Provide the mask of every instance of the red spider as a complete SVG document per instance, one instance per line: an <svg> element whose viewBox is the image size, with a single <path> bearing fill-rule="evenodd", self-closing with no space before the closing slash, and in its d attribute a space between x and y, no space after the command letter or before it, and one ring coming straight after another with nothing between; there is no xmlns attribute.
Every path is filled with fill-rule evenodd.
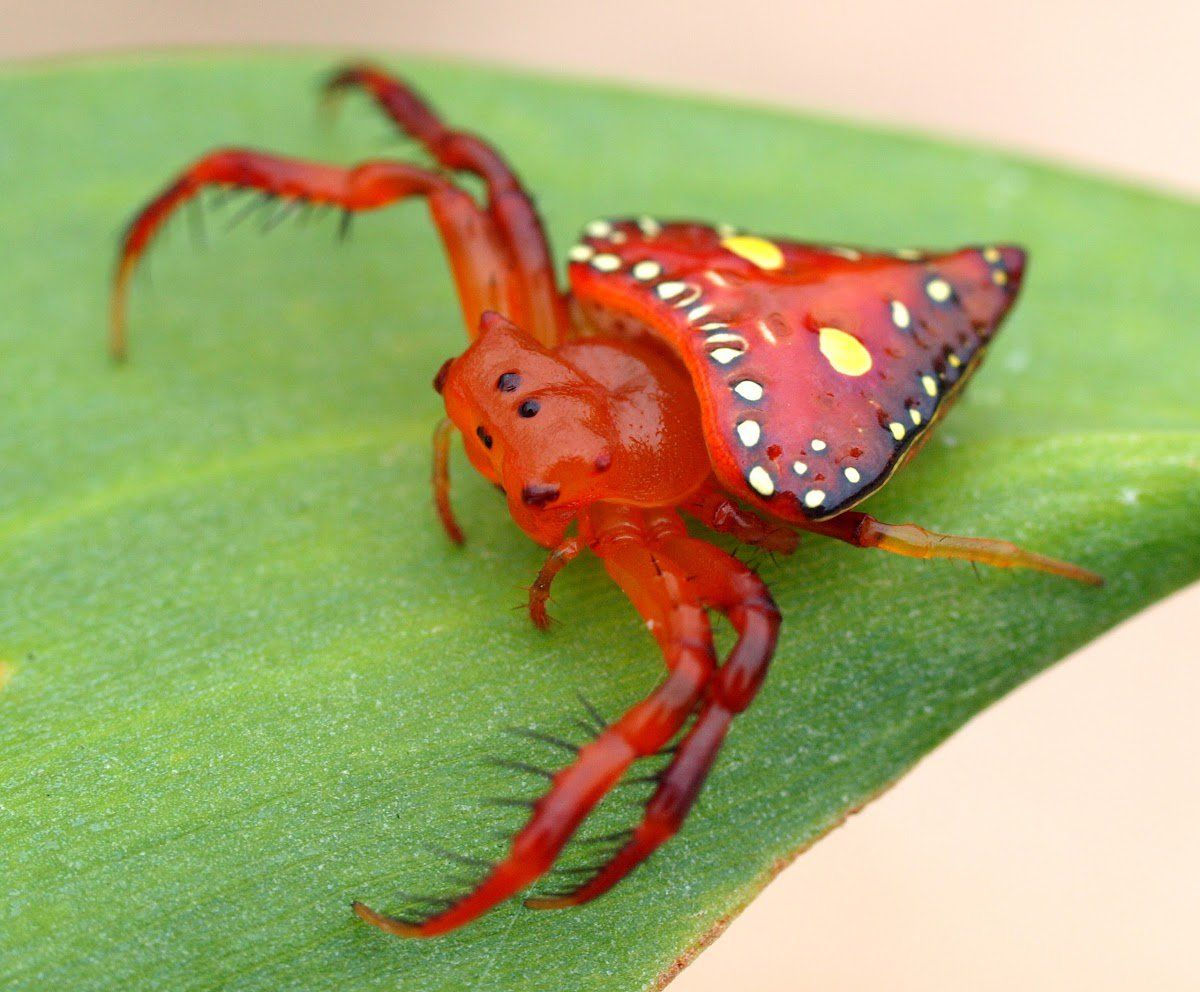
<svg viewBox="0 0 1200 992"><path fill-rule="evenodd" d="M355 903L359 917L395 935L430 936L459 927L526 887L548 870L578 827L637 759L657 753L682 733L637 826L597 872L569 893L527 902L538 909L583 903L607 891L675 833L692 805L734 717L748 707L763 681L776 644L780 616L765 585L747 565L686 532L679 510L747 544L791 553L800 529L916 558L953 558L1042 571L1099 585L1098 575L996 540L935 534L913 524L886 524L851 508L883 484L918 448L976 368L1020 287L1026 256L1016 247L967 248L948 253L882 252L772 240L698 223L638 219L593 221L569 253L569 291L559 291L544 230L531 199L500 153L475 135L447 129L413 89L373 68L358 65L330 78L327 95L361 87L445 169L475 173L487 186L484 208L443 173L387 159L345 168L236 149L217 151L196 161L137 215L124 238L112 303L112 350L124 355L124 297L135 263L170 212L209 185L253 190L296 204L336 205L348 216L413 196L426 198L449 257L471 345L443 365L433 382L448 411L434 434L434 493L441 521L453 542L464 540L449 505L448 452L452 432L460 431L473 467L504 491L512 518L550 554L529 592L529 616L543 629L551 580L586 547L595 553L644 619L662 652L668 675L654 691L579 749L538 800L507 854L472 890L425 919L397 919ZM717 662L706 609L726 615L738 640L723 665Z"/></svg>

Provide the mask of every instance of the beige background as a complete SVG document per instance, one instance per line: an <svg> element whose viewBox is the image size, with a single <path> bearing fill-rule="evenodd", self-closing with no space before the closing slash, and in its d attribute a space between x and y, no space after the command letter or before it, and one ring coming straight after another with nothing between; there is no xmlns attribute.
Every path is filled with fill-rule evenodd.
<svg viewBox="0 0 1200 992"><path fill-rule="evenodd" d="M1197 705L1200 701L1200 587L1193 587L1055 668L975 720L879 801L794 864L672 988L681 992L708 990L1200 989L1200 869ZM1200 5L1188 0L1109 4L1101 0L987 3L928 0L817 3L703 0L682 4L606 0L590 3L464 0L438 3L339 3L109 0L15 4L0 1L0 58L176 43L300 43L441 53L730 94L988 141L1195 194L1200 193Z"/></svg>

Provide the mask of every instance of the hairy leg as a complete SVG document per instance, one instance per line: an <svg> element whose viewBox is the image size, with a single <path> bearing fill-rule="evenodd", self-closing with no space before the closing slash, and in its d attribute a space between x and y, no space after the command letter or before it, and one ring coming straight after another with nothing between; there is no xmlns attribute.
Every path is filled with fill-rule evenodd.
<svg viewBox="0 0 1200 992"><path fill-rule="evenodd" d="M528 900L530 908L559 908L587 902L608 891L677 832L700 791L734 717L748 707L763 682L775 648L781 617L766 587L749 568L713 546L687 536L675 514L660 513L648 516L656 552L661 550L673 564L685 570L702 604L725 613L739 637L726 661L708 683L699 715L676 749L675 756L659 778L659 785L647 804L642 819L626 843L588 880L566 895Z"/></svg>
<svg viewBox="0 0 1200 992"><path fill-rule="evenodd" d="M325 86L328 99L348 89L360 88L369 93L383 110L403 131L420 142L442 167L474 173L485 181L488 197L488 211L514 261L529 307L529 317L524 329L549 347L564 340L569 326L564 301L557 287L552 260L544 228L533 201L506 160L492 145L476 135L448 128L431 108L411 86L368 64L350 65L332 75Z"/></svg>
<svg viewBox="0 0 1200 992"><path fill-rule="evenodd" d="M426 198L449 257L469 335L476 335L481 314L491 308L510 314L523 314L523 299L511 265L491 221L479 209L470 196L442 176L410 164L387 161L370 161L349 169L242 149L218 150L195 161L135 216L124 236L115 275L110 314L110 349L118 359L125 355L125 303L129 281L142 254L163 224L175 210L210 186L258 191L266 196L313 204L330 204L349 212L377 209L414 195Z"/></svg>
<svg viewBox="0 0 1200 992"><path fill-rule="evenodd" d="M679 731L697 704L715 666L710 628L705 612L690 589L689 577L646 545L650 541L638 512L610 506L595 512L597 529L588 535L589 543L647 623L661 647L668 674L655 690L581 748L572 763L554 775L549 791L535 803L528 822L515 836L509 852L471 892L440 913L420 921L384 916L357 902L353 909L362 919L400 936L433 936L461 926L532 883L548 869L583 820L637 759L655 753Z"/></svg>
<svg viewBox="0 0 1200 992"><path fill-rule="evenodd" d="M876 548L905 556L925 559L938 558L967 560L997 567L1025 568L1040 571L1092 585L1103 585L1103 578L1095 573L1076 565L1022 549L1006 541L974 537L940 534L912 524L891 525L877 520L863 513L849 510L823 522L806 524L805 528L863 548Z"/></svg>
<svg viewBox="0 0 1200 992"><path fill-rule="evenodd" d="M772 551L790 555L795 549L799 540L796 532L789 527L768 521L739 505L712 481L694 495L682 508L714 531L733 535L739 541Z"/></svg>

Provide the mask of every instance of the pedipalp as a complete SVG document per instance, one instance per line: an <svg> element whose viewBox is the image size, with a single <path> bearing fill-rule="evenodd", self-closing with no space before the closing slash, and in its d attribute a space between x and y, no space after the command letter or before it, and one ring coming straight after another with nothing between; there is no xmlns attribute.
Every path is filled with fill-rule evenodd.
<svg viewBox="0 0 1200 992"><path fill-rule="evenodd" d="M546 609L553 580L583 549L583 543L577 536L566 540L550 553L529 589L528 609L530 617L535 626L543 630L548 629L551 623L551 619Z"/></svg>
<svg viewBox="0 0 1200 992"><path fill-rule="evenodd" d="M453 422L446 416L438 421L434 431L432 447L432 484L435 506L439 519L446 534L453 543L459 545L464 543L464 535L455 517L450 499L450 486L449 467L450 445L455 429Z"/></svg>
<svg viewBox="0 0 1200 992"><path fill-rule="evenodd" d="M675 514L653 514L648 521L656 546L677 566L685 570L703 605L718 610L728 618L739 637L727 659L707 685L698 717L675 748L673 758L663 771L652 777L659 783L646 805L644 815L627 840L590 878L567 894L526 900L527 907L538 909L562 908L587 902L608 891L676 833L691 808L720 749L733 718L749 706L765 678L778 636L780 614L764 583L749 568L713 546L687 536Z"/></svg>

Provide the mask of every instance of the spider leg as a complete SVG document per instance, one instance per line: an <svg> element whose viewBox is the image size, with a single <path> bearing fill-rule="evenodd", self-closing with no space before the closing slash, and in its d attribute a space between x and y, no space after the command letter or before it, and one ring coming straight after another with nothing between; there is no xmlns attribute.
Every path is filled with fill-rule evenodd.
<svg viewBox="0 0 1200 992"><path fill-rule="evenodd" d="M433 459L432 482L435 505L439 519L450 540L454 543L460 545L464 543L464 535L454 515L450 500L449 456L451 439L455 430L454 423L447 417L443 417L436 426L433 437Z"/></svg>
<svg viewBox="0 0 1200 992"><path fill-rule="evenodd" d="M876 548L909 557L925 559L938 558L966 560L1003 568L1027 568L1097 586L1102 585L1104 580L1098 574L1073 564L1022 549L1012 543L999 540L937 533L913 524L887 524L861 512L847 511L825 521L803 525L808 529L862 548Z"/></svg>
<svg viewBox="0 0 1200 992"><path fill-rule="evenodd" d="M652 548L638 512L610 505L593 509L592 516L603 520L588 542L651 629L661 648L668 671L666 678L646 697L580 748L573 762L555 774L549 790L533 804L531 816L512 841L510 851L471 892L445 910L417 923L387 917L355 902L353 909L361 918L386 931L400 936L433 936L461 926L522 889L546 872L580 824L636 760L653 754L676 735L695 708L715 667L711 631L705 612L690 587L690 577Z"/></svg>
<svg viewBox="0 0 1200 992"><path fill-rule="evenodd" d="M347 213L377 209L411 196L425 197L447 250L469 335L476 335L482 313L491 308L507 313L515 320L526 312L524 300L495 227L470 196L443 176L410 164L379 160L349 168L310 162L243 149L218 150L197 160L136 214L126 231L121 245L110 304L110 349L115 358L125 357L125 307L128 285L137 263L158 231L175 210L210 186L257 191L265 196L339 207Z"/></svg>
<svg viewBox="0 0 1200 992"><path fill-rule="evenodd" d="M790 555L797 546L798 536L790 527L770 522L742 507L717 486L715 482L710 481L683 505L683 509L716 532L732 534L739 542Z"/></svg>
<svg viewBox="0 0 1200 992"><path fill-rule="evenodd" d="M711 544L686 536L675 515L660 514L650 518L658 547L679 567L685 569L702 604L725 613L739 637L727 660L708 683L697 720L678 744L672 760L658 779L658 787L645 806L643 817L623 846L589 879L567 895L526 900L526 906L537 909L560 908L586 902L608 891L678 831L698 794L722 744L733 718L749 706L765 678L777 639L781 616L763 582L749 569Z"/></svg>
<svg viewBox="0 0 1200 992"><path fill-rule="evenodd" d="M553 580L580 552L584 546L582 541L575 536L565 541L550 553L529 590L528 608L531 620L538 629L546 630L550 627L551 619L547 613L546 606Z"/></svg>
<svg viewBox="0 0 1200 992"><path fill-rule="evenodd" d="M476 135L448 128L431 108L411 86L368 64L349 65L332 75L325 84L325 98L330 101L347 89L360 88L368 92L395 124L420 143L445 168L466 171L479 176L487 186L488 212L517 266L517 275L531 310L526 330L548 347L564 340L569 326L565 302L557 287L552 259L543 223L531 198L504 157L492 145Z"/></svg>

